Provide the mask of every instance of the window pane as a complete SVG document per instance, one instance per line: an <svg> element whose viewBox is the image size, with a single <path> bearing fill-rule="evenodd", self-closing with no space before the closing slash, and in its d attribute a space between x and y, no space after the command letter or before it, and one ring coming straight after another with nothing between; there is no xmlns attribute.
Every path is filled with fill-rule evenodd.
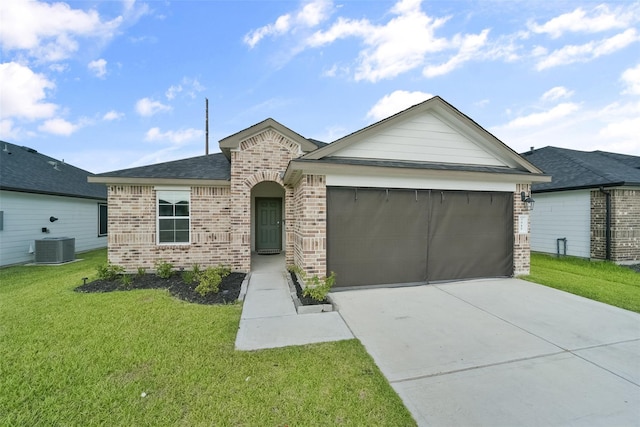
<svg viewBox="0 0 640 427"><path fill-rule="evenodd" d="M108 209L106 204L100 204L99 207L99 236L102 236L107 235L108 227Z"/></svg>
<svg viewBox="0 0 640 427"><path fill-rule="evenodd" d="M175 205L175 216L189 216L189 206L188 202L179 202L179 203Z"/></svg>
<svg viewBox="0 0 640 427"><path fill-rule="evenodd" d="M175 228L176 230L185 231L189 231L189 220L187 219L176 219L175 222Z"/></svg>
<svg viewBox="0 0 640 427"><path fill-rule="evenodd" d="M172 231L160 231L159 236L159 242L164 243L170 243L174 242L174 232Z"/></svg>
<svg viewBox="0 0 640 427"><path fill-rule="evenodd" d="M173 213L173 205L169 204L164 204L160 203L159 208L159 216L174 216Z"/></svg>
<svg viewBox="0 0 640 427"><path fill-rule="evenodd" d="M190 242L189 241L189 232L187 231L176 231L175 236L175 242L184 243Z"/></svg>
<svg viewBox="0 0 640 427"><path fill-rule="evenodd" d="M174 224L175 220L171 219L160 219L159 222L159 229L161 232L171 230L172 232L175 228Z"/></svg>

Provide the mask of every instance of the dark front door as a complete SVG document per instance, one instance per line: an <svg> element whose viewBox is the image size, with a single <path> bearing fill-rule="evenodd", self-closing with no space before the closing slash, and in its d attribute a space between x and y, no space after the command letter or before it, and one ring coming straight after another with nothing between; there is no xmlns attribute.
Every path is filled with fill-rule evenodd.
<svg viewBox="0 0 640 427"><path fill-rule="evenodd" d="M278 198L256 198L256 251L263 254L268 253L280 253L282 248L282 199Z"/></svg>

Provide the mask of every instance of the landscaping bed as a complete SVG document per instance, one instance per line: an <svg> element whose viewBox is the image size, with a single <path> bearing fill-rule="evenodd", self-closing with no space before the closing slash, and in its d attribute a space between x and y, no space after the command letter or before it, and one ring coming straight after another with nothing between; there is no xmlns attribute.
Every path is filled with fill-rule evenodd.
<svg viewBox="0 0 640 427"><path fill-rule="evenodd" d="M183 279L181 274L177 272L172 274L169 278L161 278L154 274L133 275L131 283L124 285L120 279L110 280L103 280L99 279L82 285L74 289L77 292L92 293L96 293L133 290L138 289L167 289L172 296L191 303L202 304L225 304L232 303L238 300L243 282L246 275L243 273L234 272L223 278L219 286L219 291L216 293L209 293L203 296L194 290L198 283L186 283Z"/></svg>
<svg viewBox="0 0 640 427"><path fill-rule="evenodd" d="M298 314L304 314L335 311L333 305L329 298L326 298L320 301L303 294L303 290L297 275L295 272L289 272L289 278L290 276L289 284L295 307Z"/></svg>

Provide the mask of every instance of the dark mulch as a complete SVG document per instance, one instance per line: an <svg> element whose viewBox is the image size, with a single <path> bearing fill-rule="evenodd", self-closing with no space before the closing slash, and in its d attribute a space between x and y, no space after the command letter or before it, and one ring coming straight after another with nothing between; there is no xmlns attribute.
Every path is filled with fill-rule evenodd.
<svg viewBox="0 0 640 427"><path fill-rule="evenodd" d="M302 305L311 305L328 304L331 302L326 299L322 301L318 301L310 297L304 296L302 292L302 288L300 284L297 279L297 277L294 272L290 272L291 277L296 289L297 296L300 301Z"/></svg>
<svg viewBox="0 0 640 427"><path fill-rule="evenodd" d="M188 302L200 304L225 304L237 301L245 274L234 272L223 278L220 284L218 293L212 293L202 296L195 291L197 283L188 284L182 279L181 274L176 272L169 278L163 279L153 274L136 275L132 277L132 283L125 287L120 280L106 281L108 280L96 280L73 289L77 292L96 293L118 291L125 291L139 289L167 289L175 297Z"/></svg>

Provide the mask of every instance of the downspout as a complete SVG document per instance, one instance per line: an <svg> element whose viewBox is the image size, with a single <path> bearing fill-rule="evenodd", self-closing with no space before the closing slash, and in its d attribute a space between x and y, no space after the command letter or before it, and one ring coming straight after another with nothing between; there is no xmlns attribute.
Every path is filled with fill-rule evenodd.
<svg viewBox="0 0 640 427"><path fill-rule="evenodd" d="M605 194L605 207L606 211L605 222L605 229L606 251L606 260L611 260L611 192L604 190L603 185L599 189L601 193Z"/></svg>

